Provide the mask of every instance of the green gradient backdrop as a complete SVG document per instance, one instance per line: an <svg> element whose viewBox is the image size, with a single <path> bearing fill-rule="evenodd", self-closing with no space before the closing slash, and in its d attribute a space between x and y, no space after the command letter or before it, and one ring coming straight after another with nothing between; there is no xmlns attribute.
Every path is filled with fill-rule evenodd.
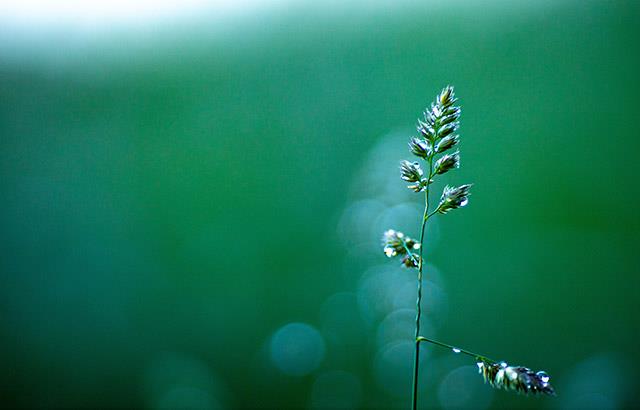
<svg viewBox="0 0 640 410"><path fill-rule="evenodd" d="M338 229L351 202L366 199L378 179L366 175L372 151L383 140L399 148L381 160L393 174L418 114L442 86L454 83L462 104L462 167L449 181L476 183L470 207L438 221L438 241L429 256L444 278L448 308L439 319L436 337L477 351L548 371L560 395L554 399L530 399L495 391L490 408L576 408L575 391L595 393L594 408L636 408L636 377L627 373L639 359L638 201L640 194L636 173L639 149L640 9L637 2L575 2L518 7L501 3L452 8L411 5L388 12L347 9L322 14L309 5L233 23L225 30L211 30L205 22L140 34L122 33L74 46L58 37L37 44L3 32L0 60L0 310L0 393L5 406L72 407L157 407L152 372L160 357L178 357L187 379L207 384L213 408L305 408L310 402L315 378L325 370L347 370L360 381L362 407L406 407L410 398L385 393L377 379L370 329L361 331L362 345L328 346L319 368L302 378L281 374L270 360L269 340L277 328L294 321L321 327L323 302L335 292L355 292L366 267L385 263L382 253L353 258L349 248L351 231ZM451 361L441 375L426 373L425 405L440 407L438 385L448 371L471 362L433 350L432 357ZM418 198L405 193L382 202L387 206ZM418 226L398 226L412 233Z"/></svg>

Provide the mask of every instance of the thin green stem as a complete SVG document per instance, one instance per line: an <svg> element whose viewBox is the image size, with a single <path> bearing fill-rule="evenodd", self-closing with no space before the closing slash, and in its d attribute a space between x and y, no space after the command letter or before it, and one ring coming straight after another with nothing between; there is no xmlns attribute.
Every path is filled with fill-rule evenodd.
<svg viewBox="0 0 640 410"><path fill-rule="evenodd" d="M420 243L418 267L416 311L415 328L415 346L412 389L412 410L417 410L418 392L419 361L420 351L420 342L418 339L420 335L420 323L422 310L421 307L423 280L423 255L425 232L426 225L429 218L432 214L429 214L429 195L431 180L433 176L433 153L428 158L429 168L428 181L425 190L425 206L421 226Z"/></svg>
<svg viewBox="0 0 640 410"><path fill-rule="evenodd" d="M417 341L418 343L422 342L426 342L442 347L449 349L455 353L461 353L472 357L477 360L492 364L498 363L498 362L485 356L476 353L441 342L421 336L417 336Z"/></svg>

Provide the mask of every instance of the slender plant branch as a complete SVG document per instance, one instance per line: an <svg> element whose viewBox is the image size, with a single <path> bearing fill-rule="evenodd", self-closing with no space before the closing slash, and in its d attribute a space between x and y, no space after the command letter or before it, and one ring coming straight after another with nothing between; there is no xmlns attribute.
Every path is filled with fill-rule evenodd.
<svg viewBox="0 0 640 410"><path fill-rule="evenodd" d="M494 360L482 355L460 348L454 346L428 338L421 336L420 335L417 339L418 342L426 342L442 347L449 349L455 353L461 353L472 357L476 360L490 364L496 364L500 362Z"/></svg>

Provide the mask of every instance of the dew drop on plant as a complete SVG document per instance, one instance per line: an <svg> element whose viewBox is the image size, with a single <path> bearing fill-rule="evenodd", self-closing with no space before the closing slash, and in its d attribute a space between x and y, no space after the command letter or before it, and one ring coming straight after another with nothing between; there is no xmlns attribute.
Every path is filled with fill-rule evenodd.
<svg viewBox="0 0 640 410"><path fill-rule="evenodd" d="M396 256L397 252L396 251L393 247L389 246L387 246L384 248L384 252L387 257L391 257Z"/></svg>
<svg viewBox="0 0 640 410"><path fill-rule="evenodd" d="M457 354L458 353L459 353L462 351L458 348L454 348L456 347L452 348L452 351Z"/></svg>
<svg viewBox="0 0 640 410"><path fill-rule="evenodd" d="M469 201L468 200L466 197L462 202L461 200L460 207L463 207L467 205Z"/></svg>
<svg viewBox="0 0 640 410"><path fill-rule="evenodd" d="M545 383L549 382L550 378L547 373L543 371L540 371L536 373L537 377L543 382Z"/></svg>

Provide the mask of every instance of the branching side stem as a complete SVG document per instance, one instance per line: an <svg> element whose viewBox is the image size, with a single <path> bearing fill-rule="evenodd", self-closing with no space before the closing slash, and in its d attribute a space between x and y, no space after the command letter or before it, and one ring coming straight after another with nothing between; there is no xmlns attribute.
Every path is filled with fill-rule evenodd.
<svg viewBox="0 0 640 410"><path fill-rule="evenodd" d="M417 341L418 343L422 342L426 342L442 347L452 350L455 353L461 353L472 357L476 360L491 364L496 364L498 362L485 356L463 349L441 342L421 336L417 336Z"/></svg>

